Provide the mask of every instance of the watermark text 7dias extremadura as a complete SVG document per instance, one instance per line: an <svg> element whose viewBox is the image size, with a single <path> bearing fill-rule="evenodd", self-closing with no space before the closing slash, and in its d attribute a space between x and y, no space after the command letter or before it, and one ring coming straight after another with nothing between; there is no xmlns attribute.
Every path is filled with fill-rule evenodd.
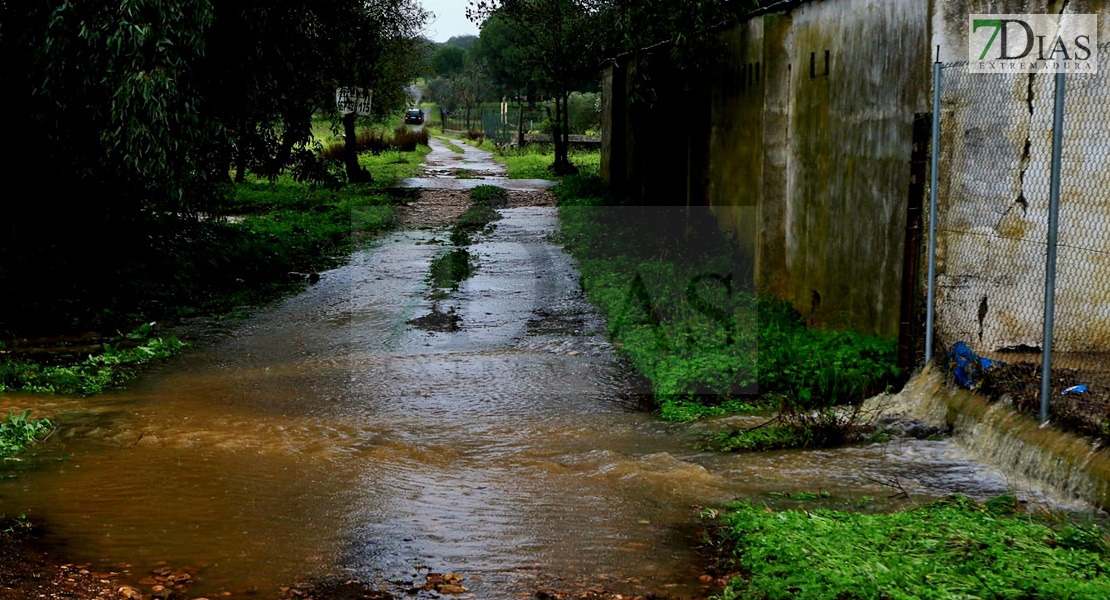
<svg viewBox="0 0 1110 600"><path fill-rule="evenodd" d="M1094 74L1097 70L1097 14L1072 14L1058 15L1036 14L971 14L969 18L968 53L969 71L973 73L1050 73L1061 72Z"/></svg>

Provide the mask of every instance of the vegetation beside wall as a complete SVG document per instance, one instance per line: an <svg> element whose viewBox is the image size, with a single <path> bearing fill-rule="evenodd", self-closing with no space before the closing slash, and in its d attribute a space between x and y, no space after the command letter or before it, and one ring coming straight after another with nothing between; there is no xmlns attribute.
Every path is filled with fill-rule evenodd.
<svg viewBox="0 0 1110 600"><path fill-rule="evenodd" d="M555 188L561 207L562 241L579 263L582 285L591 301L608 317L611 337L622 355L650 382L652 395L664 419L679 420L765 408L788 412L831 411L832 406L855 403L898 382L894 341L856 333L810 329L800 315L783 302L755 297L752 284L751 258L719 231L712 213L681 207L621 207L608 202L603 181L596 177L568 177ZM811 422L797 420L786 425L816 426Z"/></svg>

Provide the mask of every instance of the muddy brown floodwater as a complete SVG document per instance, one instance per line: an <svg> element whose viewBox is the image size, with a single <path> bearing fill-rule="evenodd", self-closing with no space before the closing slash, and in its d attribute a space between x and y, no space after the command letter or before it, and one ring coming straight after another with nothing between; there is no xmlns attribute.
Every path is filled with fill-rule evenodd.
<svg viewBox="0 0 1110 600"><path fill-rule="evenodd" d="M824 490L843 497L886 496L890 490L875 482L894 478L919 499L959 492L981 497L1010 490L1016 482L968 458L950 441L909 440L832 450L719 456L694 450L687 427L663 424L626 397L632 383L603 335L605 325L582 297L572 261L548 238L558 228L554 207L504 208L494 230L471 248L481 266L448 299L431 300L424 276L447 236L442 227L406 228L389 233L303 293L246 320L233 335L155 368L127 388L89 399L0 395L0 411L29 406L63 424L58 434L11 479L0 481L0 513L29 515L72 560L105 569L121 564L140 574L163 565L193 568L192 597L251 593L273 598L281 587L320 576L359 579L402 593L431 573L458 573L471 598L525 598L538 589L606 589L705 597L691 537L697 530L696 504L715 504L770 491ZM455 331L429 331L411 324L435 310L458 316Z"/></svg>

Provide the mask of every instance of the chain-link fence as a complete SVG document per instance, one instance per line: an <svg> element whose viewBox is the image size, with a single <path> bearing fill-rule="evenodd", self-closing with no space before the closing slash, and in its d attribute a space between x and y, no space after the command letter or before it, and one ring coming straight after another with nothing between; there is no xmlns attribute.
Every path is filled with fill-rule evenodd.
<svg viewBox="0 0 1110 600"><path fill-rule="evenodd" d="M936 219L934 278L935 349L949 353L960 342L989 362L977 361L985 384L1000 395L1008 393L1019 405L1045 406L1056 420L1076 420L1077 402L1105 417L1110 395L1110 43L1099 47L1097 73L1068 73L1059 89L1055 73L974 74L962 63L941 64L937 69L939 146L934 150ZM1046 361L1053 368L1049 387L1042 387L1042 367ZM1058 177L1058 193L1054 193L1054 176ZM1065 90L1058 105L1058 89ZM1053 332L1047 345L1045 331Z"/></svg>
<svg viewBox="0 0 1110 600"><path fill-rule="evenodd" d="M479 131L487 137L501 143L508 143L522 131L526 134L540 132L547 117L542 109L519 108L510 106L505 110L483 108L472 110L468 116L465 110L459 109L453 112L442 111L440 115L433 115L433 122L441 123L444 129L464 132Z"/></svg>

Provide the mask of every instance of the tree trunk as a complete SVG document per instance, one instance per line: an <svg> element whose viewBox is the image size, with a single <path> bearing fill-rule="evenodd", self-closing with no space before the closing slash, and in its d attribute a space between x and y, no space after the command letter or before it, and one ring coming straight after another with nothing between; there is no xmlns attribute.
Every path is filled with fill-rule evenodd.
<svg viewBox="0 0 1110 600"><path fill-rule="evenodd" d="M357 117L356 113L352 112L345 115L343 119L345 140L344 151L344 160L348 181L352 183L367 182L372 180L370 173L358 164L357 153L357 135L355 127L355 122Z"/></svg>
<svg viewBox="0 0 1110 600"><path fill-rule="evenodd" d="M525 140L525 133L523 129L524 115L524 102L523 97L518 97L519 102L518 127L518 139L517 148L523 148Z"/></svg>
<svg viewBox="0 0 1110 600"><path fill-rule="evenodd" d="M569 94L564 92L558 92L555 97L556 111L552 130L555 155L554 163L552 169L556 175L577 174L577 169L569 160L569 139L566 129L569 123L567 116L567 109Z"/></svg>

